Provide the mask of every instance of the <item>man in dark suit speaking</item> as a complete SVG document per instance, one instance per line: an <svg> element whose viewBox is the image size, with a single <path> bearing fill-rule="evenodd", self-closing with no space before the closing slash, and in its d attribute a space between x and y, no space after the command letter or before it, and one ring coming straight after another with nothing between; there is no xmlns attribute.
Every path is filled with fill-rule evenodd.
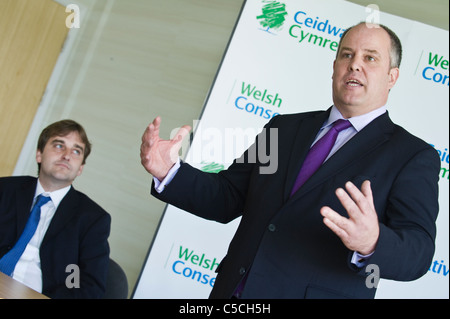
<svg viewBox="0 0 450 319"><path fill-rule="evenodd" d="M0 178L0 270L33 289L51 298L101 298L105 290L109 259L109 249L108 240L111 219L109 214L85 195L73 188L72 183L82 172L86 159L91 151L91 145L82 126L71 120L63 120L50 125L42 131L38 141L36 159L39 169L38 178L26 176Z"/></svg>
<svg viewBox="0 0 450 319"><path fill-rule="evenodd" d="M217 269L218 275L210 298L373 298L377 289L372 276L403 281L415 280L427 272L433 256L436 231L435 221L438 213L438 177L440 166L437 152L430 146L392 122L386 109L389 91L393 88L398 78L402 52L400 40L390 29L384 26L362 23L351 28L342 36L333 68L333 106L327 110L297 114L276 116L267 124L253 146L227 169L217 174L204 173L178 160L176 155L182 140L191 128L184 126L173 140L162 140L159 136L160 117L156 118L148 127L143 135L141 149L141 163L154 178L152 195L201 217L225 223L242 216L239 226L229 246L226 256ZM278 164L276 172L264 175L260 170L266 163L249 159L261 145L270 148L270 134L277 133Z"/></svg>

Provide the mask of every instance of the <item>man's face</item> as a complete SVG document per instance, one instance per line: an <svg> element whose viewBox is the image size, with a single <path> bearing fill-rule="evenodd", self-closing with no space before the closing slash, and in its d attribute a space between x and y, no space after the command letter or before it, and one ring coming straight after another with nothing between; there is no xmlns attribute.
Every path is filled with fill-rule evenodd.
<svg viewBox="0 0 450 319"><path fill-rule="evenodd" d="M373 26L368 28L365 23L355 27L349 31L342 41L338 55L334 63L333 71L333 100L335 105L345 118L365 114L386 104L388 96L389 90L394 86L399 74L398 68L390 68L390 52L391 44L389 35L383 28Z"/></svg>
<svg viewBox="0 0 450 319"><path fill-rule="evenodd" d="M77 176L81 175L83 167L84 152L85 144L82 142L78 132L72 132L65 136L55 136L50 138L45 146L43 151L37 150L36 157L36 161L41 164L39 175L40 182L46 191L51 191L65 187L71 184Z"/></svg>

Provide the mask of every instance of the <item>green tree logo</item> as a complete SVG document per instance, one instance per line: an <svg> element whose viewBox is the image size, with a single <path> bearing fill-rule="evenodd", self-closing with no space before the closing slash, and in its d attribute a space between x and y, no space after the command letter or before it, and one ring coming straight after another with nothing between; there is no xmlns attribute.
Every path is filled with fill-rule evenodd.
<svg viewBox="0 0 450 319"><path fill-rule="evenodd" d="M277 1L267 0L263 0L263 3L267 3L262 7L262 15L257 16L257 19L260 20L260 25L267 29L263 30L270 33L269 29L273 29L276 30L282 27L284 23L287 13L286 9L286 5L282 3Z"/></svg>
<svg viewBox="0 0 450 319"><path fill-rule="evenodd" d="M201 170L205 172L214 173L218 173L223 170L224 170L224 165L213 162L209 163L203 161L201 162L202 166Z"/></svg>

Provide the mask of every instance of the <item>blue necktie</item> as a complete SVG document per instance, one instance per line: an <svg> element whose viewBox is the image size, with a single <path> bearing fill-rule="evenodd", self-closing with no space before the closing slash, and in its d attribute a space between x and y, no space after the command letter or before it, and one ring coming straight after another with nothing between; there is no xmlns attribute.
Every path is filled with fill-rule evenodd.
<svg viewBox="0 0 450 319"><path fill-rule="evenodd" d="M338 135L341 131L346 129L350 127L351 123L347 120L340 119L335 122L330 130L320 139L316 142L310 150L308 154L298 175L297 179L291 192L291 196L306 182L323 163L328 156L330 152L334 145Z"/></svg>
<svg viewBox="0 0 450 319"><path fill-rule="evenodd" d="M23 232L13 248L0 259L0 271L10 276L12 276L16 265L21 256L30 240L33 236L35 232L38 225L40 219L41 207L51 200L50 197L39 195L30 215Z"/></svg>

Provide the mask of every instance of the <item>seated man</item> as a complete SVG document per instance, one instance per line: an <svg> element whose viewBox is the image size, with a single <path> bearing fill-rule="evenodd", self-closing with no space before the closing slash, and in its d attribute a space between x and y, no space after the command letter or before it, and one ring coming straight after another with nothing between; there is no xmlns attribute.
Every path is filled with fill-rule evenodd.
<svg viewBox="0 0 450 319"><path fill-rule="evenodd" d="M38 167L38 178L26 176L0 178L0 270L33 289L51 298L101 298L105 291L109 259L109 245L107 240L109 235L111 219L109 214L87 196L73 188L72 183L81 173L91 149L91 145L82 126L71 120L63 120L50 125L42 131L38 141L36 156Z"/></svg>

